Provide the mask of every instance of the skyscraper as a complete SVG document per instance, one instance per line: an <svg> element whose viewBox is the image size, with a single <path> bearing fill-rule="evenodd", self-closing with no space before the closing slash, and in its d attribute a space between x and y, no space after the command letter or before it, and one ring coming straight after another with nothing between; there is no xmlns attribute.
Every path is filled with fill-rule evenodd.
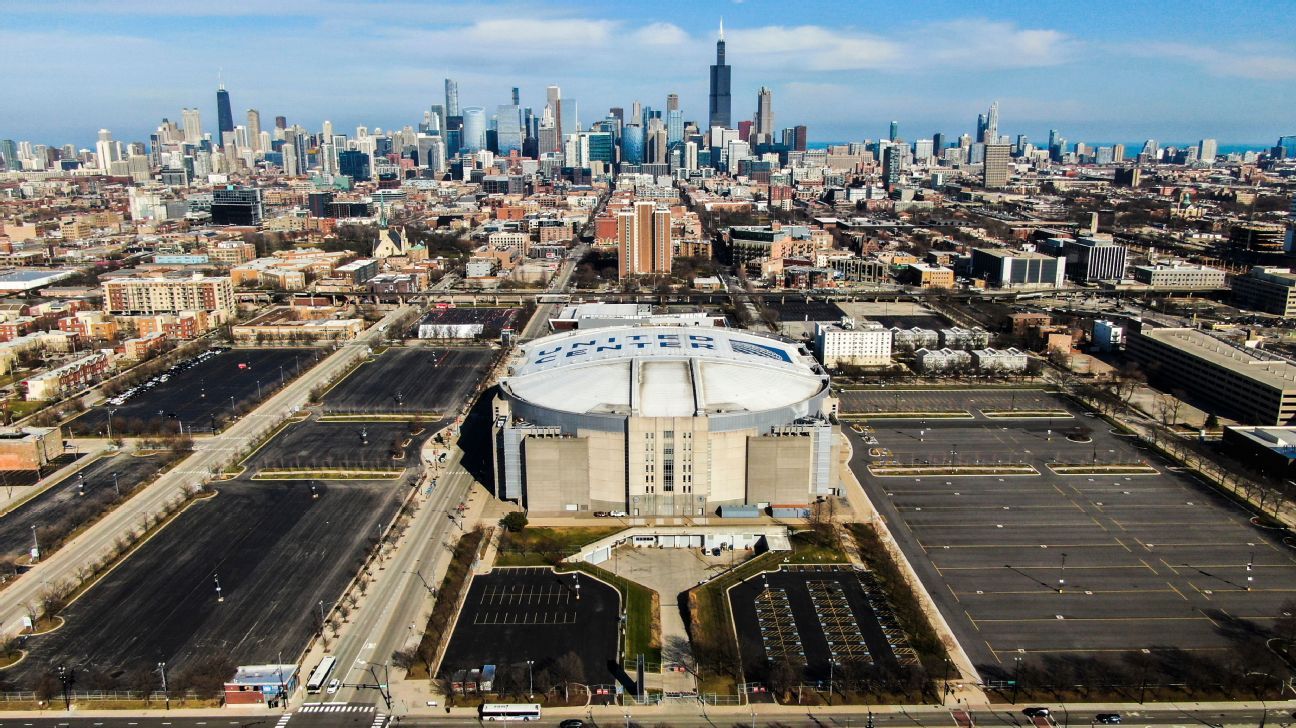
<svg viewBox="0 0 1296 728"><path fill-rule="evenodd" d="M460 112L458 86L457 82L451 79L447 78L444 83L445 91L445 102L446 114L449 116L459 116Z"/></svg>
<svg viewBox="0 0 1296 728"><path fill-rule="evenodd" d="M645 129L638 121L625 124L622 131L622 146L621 163L626 164L642 164L644 160Z"/></svg>
<svg viewBox="0 0 1296 728"><path fill-rule="evenodd" d="M1215 139L1202 139L1199 144L1199 152L1198 157L1199 161L1207 165L1213 165L1217 156L1217 143Z"/></svg>
<svg viewBox="0 0 1296 728"><path fill-rule="evenodd" d="M117 143L113 140L110 132L106 129L100 129L98 133L98 138L96 144L96 155L99 168L103 173L108 173L112 162L117 161L120 157Z"/></svg>
<svg viewBox="0 0 1296 728"><path fill-rule="evenodd" d="M1001 188L1007 185L1009 178L1009 169L1011 146L1004 144L985 144L984 149L983 178L983 186L987 188Z"/></svg>
<svg viewBox="0 0 1296 728"><path fill-rule="evenodd" d="M198 144L202 139L202 135L200 113L198 109L194 108L184 108L182 111L182 123L185 142L191 144Z"/></svg>
<svg viewBox="0 0 1296 728"><path fill-rule="evenodd" d="M520 92L518 87L512 87L511 92L511 97L512 105L516 106L520 106Z"/></svg>
<svg viewBox="0 0 1296 728"><path fill-rule="evenodd" d="M899 183L901 175L901 161L902 149L896 145L890 145L885 148L883 155L883 180L885 188L890 191L896 187Z"/></svg>
<svg viewBox="0 0 1296 728"><path fill-rule="evenodd" d="M222 83L218 88L217 95L218 131L218 142L222 147L225 143L225 135L228 133L232 134L234 130L234 126L229 95Z"/></svg>
<svg viewBox="0 0 1296 728"><path fill-rule="evenodd" d="M675 92L667 95L666 108L667 112L679 110L679 96Z"/></svg>
<svg viewBox="0 0 1296 728"><path fill-rule="evenodd" d="M773 135L773 128L772 93L769 88L762 86L758 92L757 109L754 131L756 138L753 143L768 143L772 141Z"/></svg>
<svg viewBox="0 0 1296 728"><path fill-rule="evenodd" d="M999 113L997 101L993 101L989 109L986 118L986 124L985 137L981 141L990 144L998 144L999 140L998 123L999 125Z"/></svg>
<svg viewBox="0 0 1296 728"><path fill-rule="evenodd" d="M260 148L260 137L261 131L259 111L252 109L248 109L247 114L247 123L249 147L256 151L265 151Z"/></svg>
<svg viewBox="0 0 1296 728"><path fill-rule="evenodd" d="M521 151L523 138L521 123L520 108L516 105L499 105L497 109L497 145L499 153L506 156L512 151Z"/></svg>
<svg viewBox="0 0 1296 728"><path fill-rule="evenodd" d="M889 128L889 135L888 139L893 142L897 141L899 138L898 121L891 121Z"/></svg>
<svg viewBox="0 0 1296 728"><path fill-rule="evenodd" d="M546 92L547 107L551 110L554 122L554 128L558 143L561 144L564 136L564 130L562 124L562 104L560 87L553 85L547 87Z"/></svg>
<svg viewBox="0 0 1296 728"><path fill-rule="evenodd" d="M718 40L716 46L716 63L710 66L709 119L709 127L731 128L732 121L731 114L731 70L725 60L725 43L723 31L723 22L721 21Z"/></svg>
<svg viewBox="0 0 1296 728"><path fill-rule="evenodd" d="M486 122L483 108L477 106L463 107L463 133L461 147L475 153L486 147Z"/></svg>

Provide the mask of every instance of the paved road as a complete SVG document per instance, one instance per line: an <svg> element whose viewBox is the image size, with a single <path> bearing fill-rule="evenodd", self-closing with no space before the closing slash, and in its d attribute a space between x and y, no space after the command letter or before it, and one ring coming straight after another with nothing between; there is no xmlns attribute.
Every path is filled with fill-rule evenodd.
<svg viewBox="0 0 1296 728"><path fill-rule="evenodd" d="M235 728L381 728L388 719L381 708L353 704L333 712L306 712L310 707L291 713L241 715L231 708L218 715L208 716L151 714L146 717L122 715L77 718L41 717L0 718L0 728ZM605 709L592 716L580 715L587 725L610 727L666 725L683 728L756 726L766 728L779 726L864 727L868 716L863 710L847 713L823 707L804 712L778 710L765 713L757 704L754 719L748 708L712 709L705 714L694 706L674 706L668 709L650 708L635 711L628 722L621 707ZM1122 711L1124 727L1165 726L1169 728L1252 727L1261 725L1262 711L1257 707L1225 710L1207 709L1168 709ZM873 724L879 728L955 728L956 723L948 711L926 706L910 711L887 709L873 714ZM990 728L1032 726L1020 713L973 711L974 725ZM476 725L477 720L459 712L449 716L408 717L400 719L399 726ZM1090 725L1096 710L1089 708L1068 713L1057 710L1052 717L1059 728ZM1275 728L1292 723L1290 703L1281 708L1270 707L1264 721ZM553 715L527 725L554 726L574 714Z"/></svg>
<svg viewBox="0 0 1296 728"><path fill-rule="evenodd" d="M41 563L0 593L0 631L17 631L24 611L23 604L38 600L46 582L71 582L77 570L107 552L119 536L136 527L144 514L161 511L164 503L177 497L184 487L195 484L226 466L266 428L305 404L313 387L345 370L358 358L366 355L367 347L381 338L381 327L408 313L411 307L405 306L393 311L355 340L343 346L322 362L267 400L257 409L219 435L203 440L191 456Z"/></svg>
<svg viewBox="0 0 1296 728"><path fill-rule="evenodd" d="M375 676L385 682L385 668L393 652L423 629L421 613L428 596L428 586L435 587L438 583L438 562L449 557L444 545L460 527L445 513L466 501L473 479L460 465L461 452L456 448L448 465L438 475L438 485L420 507L400 546L386 563L383 574L369 590L346 632L338 641L332 653L338 660L336 674L345 685L332 700L383 702L379 692L375 688L350 687L359 684L373 684ZM398 712L405 712L413 706L395 706Z"/></svg>

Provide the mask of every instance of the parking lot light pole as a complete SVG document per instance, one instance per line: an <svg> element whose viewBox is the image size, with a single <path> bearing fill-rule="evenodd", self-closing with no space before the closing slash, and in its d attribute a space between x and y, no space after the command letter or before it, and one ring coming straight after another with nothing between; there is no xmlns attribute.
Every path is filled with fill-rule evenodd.
<svg viewBox="0 0 1296 728"><path fill-rule="evenodd" d="M160 674L162 690L164 694L165 708L169 710L169 696L166 673L166 664L164 660L157 663L157 668Z"/></svg>
<svg viewBox="0 0 1296 728"><path fill-rule="evenodd" d="M31 530L33 539L32 558L32 562L35 563L40 557L40 552L37 531L37 525L32 523Z"/></svg>
<svg viewBox="0 0 1296 728"><path fill-rule="evenodd" d="M534 686L533 683L533 668L534 660L528 659L526 662L528 669L528 678L529 684L528 699L533 699Z"/></svg>
<svg viewBox="0 0 1296 728"><path fill-rule="evenodd" d="M119 485L118 473L113 471L112 476L116 494L120 499L121 493Z"/></svg>
<svg viewBox="0 0 1296 728"><path fill-rule="evenodd" d="M1067 555L1066 553L1061 553L1061 569L1058 581L1058 593L1063 593L1065 584L1065 570Z"/></svg>
<svg viewBox="0 0 1296 728"><path fill-rule="evenodd" d="M218 603L224 603L224 598L219 580L218 574L214 574L214 578L215 590L217 598Z"/></svg>
<svg viewBox="0 0 1296 728"><path fill-rule="evenodd" d="M113 421L117 408L109 408L107 411L108 415L107 428L107 435L109 440L112 441L112 429Z"/></svg>

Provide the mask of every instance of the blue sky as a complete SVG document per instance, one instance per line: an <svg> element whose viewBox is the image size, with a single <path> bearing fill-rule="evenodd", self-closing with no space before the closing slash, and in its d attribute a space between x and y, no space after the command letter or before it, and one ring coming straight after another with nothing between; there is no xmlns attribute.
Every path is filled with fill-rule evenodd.
<svg viewBox="0 0 1296 728"><path fill-rule="evenodd" d="M444 76L458 79L462 103L494 107L519 85L523 103L542 108L545 85L559 84L566 98L577 98L584 124L636 100L660 108L668 92L679 92L687 119L705 119L707 78L719 18L724 18L733 82L735 119L751 118L759 85L773 89L776 126L807 123L812 141L878 138L895 118L905 138L972 131L977 113L999 100L1002 132L1042 138L1054 127L1072 141L1191 141L1210 136L1226 143L1272 143L1279 134L1296 133L1296 48L1285 28L1296 14L1296 0L1223 2L1131 0L1120 2L932 2L785 0L663 0L608 2L357 0L0 0L0 68L5 68L0 137L88 146L101 126L125 141L145 138L164 116L178 121L182 106L199 106L205 130L213 130L218 68L231 92L237 122L247 108L258 108L267 127L278 114L314 130L327 118L340 130L416 124L428 104L442 102Z"/></svg>

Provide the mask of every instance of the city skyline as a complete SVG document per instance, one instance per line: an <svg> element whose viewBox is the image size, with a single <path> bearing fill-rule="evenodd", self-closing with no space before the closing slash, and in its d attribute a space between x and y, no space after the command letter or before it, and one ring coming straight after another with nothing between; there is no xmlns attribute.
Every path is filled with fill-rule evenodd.
<svg viewBox="0 0 1296 728"><path fill-rule="evenodd" d="M814 141L878 138L891 118L900 120L902 138L968 132L991 100L1001 102L1001 133L1039 136L1056 127L1075 140L1159 138L1186 142L1209 136L1229 144L1267 144L1287 130L1293 104L1281 86L1296 76L1296 54L1254 39L1265 25L1263 11L1217 19L1207 6L1176 5L1173 16L1107 3L1089 5L1100 12L1083 26L1052 20L1083 15L1051 12L1058 4L1044 3L1022 12L1003 3L978 6L976 15L961 15L962 6L942 2L914 10L901 19L874 17L856 8L809 2L794 20L762 0L588 9L553 2L531 7L496 2L483 7L367 3L398 23L350 16L343 23L318 4L278 4L274 9L233 2L216 12L196 3L179 2L160 15L132 1L107 7L63 2L57 22L50 23L48 6L19 3L7 9L12 41L2 53L14 74L10 92L25 102L0 109L0 136L88 147L101 126L123 140L144 139L163 116L178 121L181 108L198 106L207 129L215 128L217 75L230 92L236 114L251 108L316 130L326 118L340 131L362 125L387 129L417 123L425 109L442 98L444 76L460 83L463 104L495 108L520 86L523 106L544 107L543 88L555 84L581 103L585 123L636 100L658 109L670 92L680 94L684 118L705 124L708 114L707 65L714 62L718 22L724 17L735 121L754 117L758 88L769 86L779 125L806 124ZM69 45L99 49L111 62L88 65ZM302 78L326 79L330 88L352 90L346 104ZM1157 23L1153 40L1119 28L1140 21ZM276 42L250 50L272 28ZM327 74L306 71L328 61ZM248 54L230 53L247 44Z"/></svg>

